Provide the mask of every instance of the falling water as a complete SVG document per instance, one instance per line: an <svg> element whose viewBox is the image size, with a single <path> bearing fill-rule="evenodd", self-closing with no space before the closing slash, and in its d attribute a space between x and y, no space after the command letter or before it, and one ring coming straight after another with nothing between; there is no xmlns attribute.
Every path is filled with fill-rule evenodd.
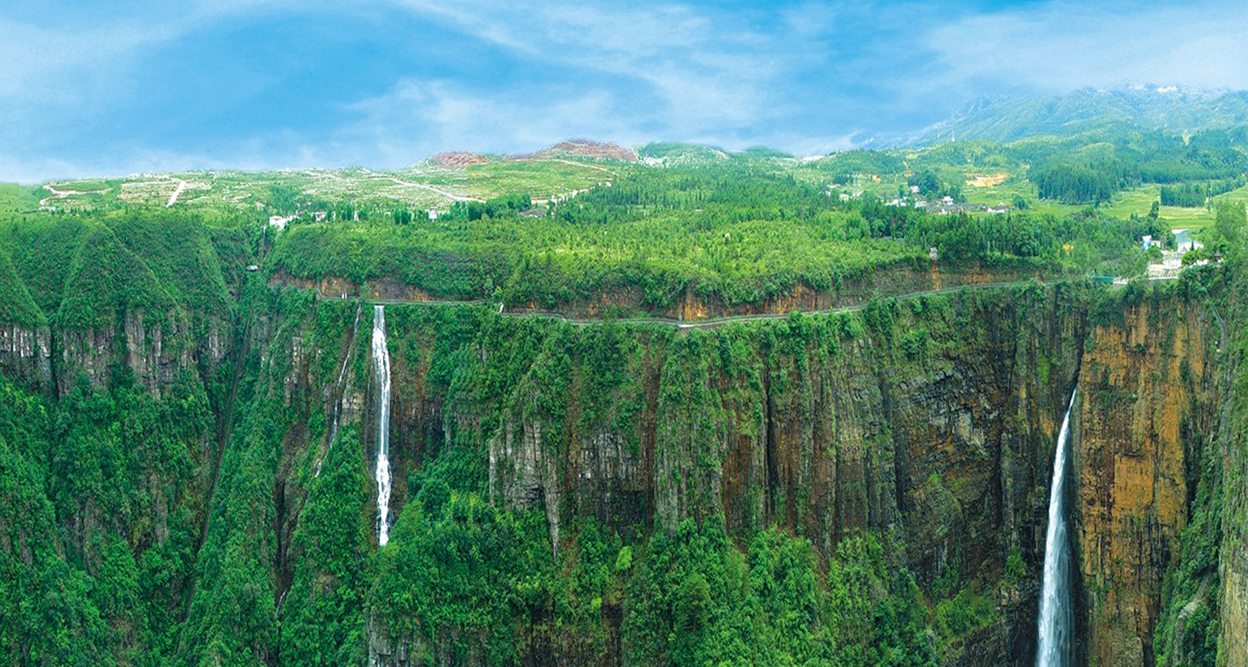
<svg viewBox="0 0 1248 667"><path fill-rule="evenodd" d="M329 438L325 454L321 457L317 464L314 477L319 477L323 463L335 443L339 428L340 418L343 406L347 399L343 386L347 369L355 344L362 307L357 307L351 336L348 343L347 353L344 358L335 386L335 393L339 399L334 403L334 407Z"/></svg>
<svg viewBox="0 0 1248 667"><path fill-rule="evenodd" d="M1036 667L1064 667L1069 664L1071 651L1072 617L1070 585L1070 564L1071 558L1064 501L1064 481L1068 458L1067 452L1071 412L1076 397L1073 393L1061 426L1056 450L1050 496L1042 588L1041 592Z"/></svg>
<svg viewBox="0 0 1248 667"><path fill-rule="evenodd" d="M373 366L378 388L377 393L379 408L376 472L378 516L378 538L380 546L388 542L389 516L389 504L391 492L391 478L388 452L391 379L390 374L390 360L387 347L385 327L384 306L375 306L372 334L372 352Z"/></svg>

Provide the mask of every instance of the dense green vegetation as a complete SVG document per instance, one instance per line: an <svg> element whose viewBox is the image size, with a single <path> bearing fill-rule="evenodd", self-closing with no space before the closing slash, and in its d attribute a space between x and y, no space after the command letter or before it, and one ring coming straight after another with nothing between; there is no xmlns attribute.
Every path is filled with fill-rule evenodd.
<svg viewBox="0 0 1248 667"><path fill-rule="evenodd" d="M1205 206L1208 201L1216 196L1244 186L1246 182L1245 178L1242 174L1239 178L1201 183L1185 183L1174 186L1161 186L1160 191L1160 204L1165 205L1191 207Z"/></svg>
<svg viewBox="0 0 1248 667"><path fill-rule="evenodd" d="M28 289L15 270L7 251L0 249L0 321L13 324L28 326L38 326L46 323L46 318L34 301Z"/></svg>
<svg viewBox="0 0 1248 667"><path fill-rule="evenodd" d="M122 311L140 309L155 317L166 317L176 306L200 316L229 317L232 299L227 292L223 265L247 254L245 237L256 230L251 220L125 209L105 214L81 216L30 215L0 221L0 247L9 257L20 281L11 287L15 294L25 287L38 310L46 317L56 316L63 326L93 329ZM218 250L218 245L232 243L224 257ZM0 271L4 271L7 258L0 258ZM33 310L24 317L35 317Z"/></svg>
<svg viewBox="0 0 1248 667"><path fill-rule="evenodd" d="M193 367L158 399L120 372L108 387L92 387L85 377L63 398L48 398L4 380L0 455L5 456L6 529L44 553L28 561L21 550L7 553L7 647L15 664L364 664L369 627L412 639L415 654L506 665L564 643L590 663L624 648L637 664L935 664L938 649L932 611L911 577L893 566L899 548L870 533L848 538L825 558L805 539L773 527L753 534L743 550L730 539L721 515L683 522L670 533L661 526L587 516L570 520L555 552L541 511L507 509L489 500L482 433L469 428L434 437L406 482L406 502L387 548L375 550L367 473L359 452L369 446L363 421L348 422L324 462L323 475L311 475L329 427L321 400L286 402L290 338L297 334L307 349L339 350L354 315L351 303L317 302L297 291L270 292L253 284L242 297L277 325L272 342L244 357L234 432L210 496L214 448L200 445L213 433L209 398ZM482 429L498 429L518 386L543 386L535 417L550 421L549 437L559 437L558 423L576 430L614 421L626 433L641 409L617 398L642 389L628 370L648 346L672 343L670 329L600 327L583 331L533 320L498 318L479 308L399 308L387 317L396 359L428 360L426 392L480 415ZM283 538L285 511L274 501L273 479L303 490L297 526ZM741 348L734 364L753 365L754 331L725 333L722 343ZM337 352L310 363L313 386L330 386L339 363ZM355 383L367 380L367 339L359 338L352 373ZM586 400L575 419L562 397L575 383ZM61 618L62 634L35 632L51 617ZM941 620L940 636L971 628ZM826 320L822 334L853 326ZM62 594L46 595L49 576ZM694 400L674 390L666 401ZM483 347L494 351L487 361L474 351Z"/></svg>
<svg viewBox="0 0 1248 667"><path fill-rule="evenodd" d="M907 382L937 375L956 385L982 360L958 356L979 342L1017 339L1019 359L1034 354L1029 330L995 314L1035 303L1121 315L1120 301L1093 301L1083 279L1045 293L1041 286L872 300L859 312L807 315L693 331L613 319L588 327L497 312L496 304L552 310L615 299L644 311L670 310L691 296L716 305L758 304L805 286L831 293L857 282L887 298L891 278L938 268L942 271L1024 276L1139 275L1147 259L1140 236L1169 237L1161 214L1121 215L1082 203L1114 201L1124 187L1165 183L1161 202L1221 196L1242 180L1242 137L1225 131L1180 138L1137 134L1076 148L1065 139L945 144L918 151L850 151L808 164L764 149L732 154L702 147L652 144L640 153L667 166L609 164L612 183L550 206L533 202L552 177L590 185L584 167L488 163L484 171L533 186L514 190L473 182L482 200L445 204L431 220L421 199L304 199L303 181L223 175L249 194L264 192L265 209L145 207L107 198L89 213L29 212L30 191L4 190L25 214L0 209L0 326L48 332L50 379L40 380L37 357L0 352L0 663L8 665L365 665L372 655L404 653L416 664L571 664L865 666L938 664L1003 620L1035 575L1035 557L1014 534L966 564L959 544L926 561L898 517L880 517L897 489L821 489L775 481L784 475L836 485L834 471L783 469L781 439L793 461L873 471L875 483L901 471L894 417L837 413L836 381L889 407ZM1218 639L1217 563L1230 491L1211 448L1205 447L1181 558L1166 582L1156 640L1159 660L1182 654L1193 664L1213 664ZM371 452L377 437L370 360L371 308L349 300L324 299L281 283L291 278L394 282L444 299L489 301L480 305L390 306L385 313L395 378L395 523L387 546L376 545ZM870 188L884 195L968 198L967 170L1015 172L999 186L1080 206L939 215L883 202ZM1223 278L1243 269L1244 206L1218 199L1204 256L1226 259L1189 273L1179 288L1227 300ZM757 478L726 466L732 447L759 447ZM949 509L961 479L916 481ZM540 481L526 480L498 460L524 455ZM303 214L279 234L264 220L273 213ZM833 495L851 517L832 531ZM1042 359L1040 391L1059 381ZM429 183L457 183L458 171L442 170ZM721 502L734 483L740 505Z"/></svg>
<svg viewBox="0 0 1248 667"><path fill-rule="evenodd" d="M728 304L755 303L789 293L798 284L824 291L895 268L928 269L928 250L935 246L947 271L993 266L1040 271L1129 271L1135 261L1134 246L1142 234L1164 237L1166 227L1155 219L1119 221L1092 214L1057 216L1027 212L998 217L926 214L914 208L887 207L869 199L843 201L771 167L741 166L633 170L612 185L580 196L537 219L516 214L528 201L457 205L437 220L394 225L392 220L352 223L297 223L271 257L273 270L301 278L342 277L357 283L391 276L440 297L456 299L502 299L505 303L551 309L614 295L636 294L641 308L659 310L673 306L687 294ZM946 193L949 186L930 173L922 186Z"/></svg>

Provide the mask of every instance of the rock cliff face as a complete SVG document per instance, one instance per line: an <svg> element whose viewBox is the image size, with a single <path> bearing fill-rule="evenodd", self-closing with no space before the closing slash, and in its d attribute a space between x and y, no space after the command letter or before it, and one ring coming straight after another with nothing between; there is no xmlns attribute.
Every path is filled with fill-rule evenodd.
<svg viewBox="0 0 1248 667"><path fill-rule="evenodd" d="M1223 538L1219 571L1221 582L1221 644L1227 667L1242 667L1248 664L1248 448L1244 444L1242 431L1237 438L1237 442L1226 447L1223 459L1224 469L1228 484L1224 491L1228 500L1223 517Z"/></svg>
<svg viewBox="0 0 1248 667"><path fill-rule="evenodd" d="M1129 306L1112 321L1092 327L1085 350L1080 381L1081 399L1075 448L1077 553L1082 581L1080 602L1084 663L1102 665L1154 665L1153 631L1158 619L1162 584L1168 567L1178 562L1180 536L1186 525L1193 488L1188 488L1193 468L1213 428L1215 401L1210 342L1205 333L1210 324L1201 309L1178 301L1149 301Z"/></svg>
<svg viewBox="0 0 1248 667"><path fill-rule="evenodd" d="M1037 288L1009 304L968 295L954 307L940 299L888 307L865 315L866 329L852 316L816 320L800 318L778 327L718 330L643 340L626 360L630 379L610 396L616 408L596 425L569 427L587 399L575 380L564 386L520 384L498 434L489 442L491 497L508 506L544 506L555 543L560 517L593 515L641 531L653 515L663 527L723 511L731 533L743 539L773 522L808 538L827 555L841 538L861 529L898 537L907 547L900 557L925 585L943 577L961 583L999 583L1008 554L1018 551L1032 576L998 591L1005 601L1000 621L950 650L957 664L1030 664L1034 641L1036 578L1042 558L1048 477L1061 412L1082 358L1081 344L1087 324L1084 294ZM577 379L591 371L575 358L561 373ZM540 404L567 406L567 414L543 414Z"/></svg>
<svg viewBox="0 0 1248 667"><path fill-rule="evenodd" d="M565 548L568 528L591 516L628 537L723 512L730 535L741 542L773 523L808 540L827 557L845 536L868 530L901 547L889 557L911 569L927 594L970 587L988 592L995 616L941 647L947 665L1030 665L1034 659L1037 604L1050 476L1059 421L1076 380L1081 393L1075 424L1077 609L1081 660L1102 665L1150 664L1163 578L1178 556L1178 542L1190 509L1192 466L1212 432L1217 403L1210 321L1201 309L1176 292L1094 306L1101 294L1084 286L988 291L873 305L861 313L695 331L617 326L580 328L480 315L460 321L423 315L437 309L387 307L394 385L391 423L395 513L408 504L407 476L446 448L483 446L489 499L497 507L542 510L553 553ZM366 347L339 332L329 339L297 330L281 347L282 399L298 416L283 440L278 476L278 595L299 553L290 547L307 483L297 471L327 446L309 415L330 412L338 391L324 384L346 360L353 368L343 389L344 421L357 422L368 480L376 437ZM452 639L415 636L370 613L365 634L374 664L403 665L448 651ZM578 665L578 638L556 635L530 647L532 660ZM1248 570L1232 551L1223 551L1224 610L1244 610L1244 598L1232 584ZM618 637L624 609L603 614L607 636ZM448 379L470 360L484 370L469 382ZM1010 560L1021 562L1022 574L1005 572ZM618 642L605 659L621 664Z"/></svg>
<svg viewBox="0 0 1248 667"><path fill-rule="evenodd" d="M327 299L364 298L383 300L398 300L410 302L422 302L434 300L432 296L424 290L407 284L396 278L392 277L371 280L359 283L336 277L329 277L317 280L292 277L283 273L275 273L269 281L271 287L294 286L315 291L322 297Z"/></svg>
<svg viewBox="0 0 1248 667"><path fill-rule="evenodd" d="M46 327L25 327L17 325L0 326L0 373L15 378L28 385L42 389L49 387L52 381L52 354L51 331Z"/></svg>
<svg viewBox="0 0 1248 667"><path fill-rule="evenodd" d="M1248 362L1248 329L1241 326L1231 333L1223 332L1222 345L1228 367L1224 373L1223 402L1216 458L1220 468L1222 484L1222 506L1218 508L1222 537L1220 545L1218 567L1220 615L1220 659L1225 661L1226 667L1248 667ZM1242 300L1248 293L1248 280L1241 279L1235 286L1235 295L1241 300L1230 324L1248 321L1248 310Z"/></svg>
<svg viewBox="0 0 1248 667"><path fill-rule="evenodd" d="M227 359L233 344L229 323L219 318L206 318L199 334L193 333L185 315L176 309L155 318L139 309L125 312L118 326L84 330L60 327L0 325L0 371L40 391L50 391L53 387L62 395L70 391L79 375L85 375L94 386L104 385L116 368L123 367L133 374L135 381L157 397L179 378L180 373L194 366L209 374Z"/></svg>
<svg viewBox="0 0 1248 667"><path fill-rule="evenodd" d="M137 382L159 397L161 388L172 383L181 371L191 364L191 342L187 338L187 323L176 311L167 312L162 321L153 322L153 318L140 311L128 311L116 329L84 330L58 330L56 337L60 353L58 361L58 387L63 394L72 389L75 377L82 372L97 386L106 382L114 364L120 362L132 372Z"/></svg>

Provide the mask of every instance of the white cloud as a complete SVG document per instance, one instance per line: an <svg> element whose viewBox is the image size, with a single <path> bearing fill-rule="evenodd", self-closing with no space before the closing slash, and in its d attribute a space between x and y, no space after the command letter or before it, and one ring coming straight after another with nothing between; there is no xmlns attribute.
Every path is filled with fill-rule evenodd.
<svg viewBox="0 0 1248 667"><path fill-rule="evenodd" d="M1175 6L1156 8L1133 4L1110 7L1054 2L1036 7L972 16L938 28L930 33L926 44L938 55L932 69L938 82L993 81L1047 91L1061 91L1085 86L1114 87L1133 81L1177 82L1190 86L1248 88L1248 14L1242 1L1215 7Z"/></svg>
<svg viewBox="0 0 1248 667"><path fill-rule="evenodd" d="M174 6L153 4L148 11L128 14L112 12L108 5L98 17L99 7L87 5L80 14L59 16L40 25L6 18L0 13L0 112L0 136L16 143L44 131L51 125L70 119L79 129L87 118L118 105L130 104L155 91L142 91L137 80L152 53L198 30L210 29L216 23L245 13L272 10L293 0L194 0Z"/></svg>
<svg viewBox="0 0 1248 667"><path fill-rule="evenodd" d="M772 99L772 80L784 72L783 61L796 55L784 35L758 33L747 20L733 14L676 4L631 8L621 5L592 7L581 4L517 3L483 0L451 9L421 0L401 0L402 6L444 18L481 39L534 59L595 74L622 77L647 84L658 104L642 122L662 118L662 124L678 134L711 127L739 127L780 110L780 101Z"/></svg>
<svg viewBox="0 0 1248 667"><path fill-rule="evenodd" d="M356 122L335 133L330 139L326 151L311 150L312 155L325 152L385 167L410 165L434 152L453 149L493 152L500 150L528 151L545 146L555 139L586 135L607 136L623 141L639 141L643 138L613 112L613 98L603 92L591 90L576 96L554 97L550 94L558 86L487 94L474 93L448 81L423 81L403 80L385 94L359 101L349 107L360 116Z"/></svg>

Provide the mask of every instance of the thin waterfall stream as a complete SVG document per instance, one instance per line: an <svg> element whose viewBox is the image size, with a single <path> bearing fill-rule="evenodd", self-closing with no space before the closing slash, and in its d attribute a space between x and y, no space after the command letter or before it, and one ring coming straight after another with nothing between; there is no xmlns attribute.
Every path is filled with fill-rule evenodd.
<svg viewBox="0 0 1248 667"><path fill-rule="evenodd" d="M362 308L362 304L356 310L352 332L348 342L347 353L344 358L335 386L335 392L337 399L334 404L330 433L326 451L318 461L315 472L314 477L319 477L323 464L334 444L338 433L343 406L347 399L344 384L347 368L352 357L358 331L358 327Z"/></svg>
<svg viewBox="0 0 1248 667"><path fill-rule="evenodd" d="M378 543L384 546L388 541L389 519L389 504L391 492L391 475L388 452L391 384L390 369L390 359L387 346L385 323L384 306L375 305L371 344L373 368L377 385L378 413L378 426L376 471L378 518Z"/></svg>
<svg viewBox="0 0 1248 667"><path fill-rule="evenodd" d="M1072 631L1073 617L1070 574L1071 552L1068 536L1068 523L1065 508L1065 480L1069 459L1068 448L1071 414L1077 393L1073 391L1061 426L1056 449L1051 487L1038 627L1036 667L1065 667L1071 663Z"/></svg>

